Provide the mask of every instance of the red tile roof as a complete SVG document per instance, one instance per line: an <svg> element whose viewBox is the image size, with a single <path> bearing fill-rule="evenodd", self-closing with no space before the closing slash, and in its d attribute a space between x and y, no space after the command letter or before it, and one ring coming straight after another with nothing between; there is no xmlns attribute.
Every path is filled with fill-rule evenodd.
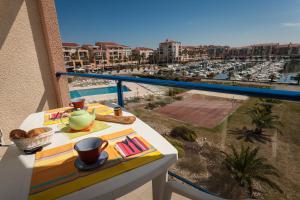
<svg viewBox="0 0 300 200"><path fill-rule="evenodd" d="M153 49L145 47L137 47L133 50L152 50L153 52Z"/></svg>
<svg viewBox="0 0 300 200"><path fill-rule="evenodd" d="M89 44L84 44L81 46L93 46L95 45Z"/></svg>
<svg viewBox="0 0 300 200"><path fill-rule="evenodd" d="M79 47L80 45L76 43L72 43L64 42L62 44L63 48L64 46L67 47Z"/></svg>
<svg viewBox="0 0 300 200"><path fill-rule="evenodd" d="M119 44L114 42L96 42L95 45L100 46L115 47L121 47L126 48L129 46Z"/></svg>

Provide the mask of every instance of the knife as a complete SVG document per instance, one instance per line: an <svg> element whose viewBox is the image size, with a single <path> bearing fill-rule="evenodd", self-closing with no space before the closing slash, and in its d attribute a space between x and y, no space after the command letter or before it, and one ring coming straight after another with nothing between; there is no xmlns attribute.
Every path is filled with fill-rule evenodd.
<svg viewBox="0 0 300 200"><path fill-rule="evenodd" d="M121 142L128 146L130 150L131 150L133 154L135 153L134 149L130 146L127 140L125 140Z"/></svg>
<svg viewBox="0 0 300 200"><path fill-rule="evenodd" d="M134 144L134 145L138 150L142 152L143 151L140 146L139 146L128 136L125 137L130 141L130 142Z"/></svg>

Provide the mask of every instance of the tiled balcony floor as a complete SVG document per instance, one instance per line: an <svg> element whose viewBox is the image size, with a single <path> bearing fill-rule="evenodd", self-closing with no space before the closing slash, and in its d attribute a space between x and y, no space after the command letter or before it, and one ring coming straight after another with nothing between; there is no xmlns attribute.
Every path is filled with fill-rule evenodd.
<svg viewBox="0 0 300 200"><path fill-rule="evenodd" d="M133 191L126 195L121 197L122 198L118 198L118 200L152 200L152 185L151 181ZM171 199L174 200L190 200L187 198L182 196L175 193L173 193Z"/></svg>

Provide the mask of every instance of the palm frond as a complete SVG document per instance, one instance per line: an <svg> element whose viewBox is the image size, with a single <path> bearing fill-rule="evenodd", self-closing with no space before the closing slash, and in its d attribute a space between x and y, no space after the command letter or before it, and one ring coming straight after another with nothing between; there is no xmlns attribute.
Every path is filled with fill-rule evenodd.
<svg viewBox="0 0 300 200"><path fill-rule="evenodd" d="M267 163L267 159L258 155L259 151L258 147L252 149L248 146L246 148L242 144L239 152L235 147L231 145L230 148L231 152L227 153L223 152L225 156L224 163L234 179L243 187L248 189L250 195L252 195L254 189L252 184L254 180L258 181L262 184L266 184L279 191L282 192L278 185L269 178L272 177L279 177L279 173L277 169L273 166Z"/></svg>

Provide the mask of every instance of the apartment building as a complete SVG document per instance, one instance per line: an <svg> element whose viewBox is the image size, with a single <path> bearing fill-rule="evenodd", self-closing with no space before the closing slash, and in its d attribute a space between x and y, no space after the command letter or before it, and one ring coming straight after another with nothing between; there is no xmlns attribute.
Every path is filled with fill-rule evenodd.
<svg viewBox="0 0 300 200"><path fill-rule="evenodd" d="M225 56L225 58L230 59L245 59L252 55L252 50L251 46L246 46L242 47L237 47L229 48Z"/></svg>
<svg viewBox="0 0 300 200"><path fill-rule="evenodd" d="M271 43L268 43L264 44L257 44L249 46L241 47L235 47L229 48L229 49L226 54L226 59L245 59L249 58L258 59L265 59L286 58L300 58L300 44L293 44L291 43L287 44Z"/></svg>
<svg viewBox="0 0 300 200"><path fill-rule="evenodd" d="M107 63L105 51L98 46L89 44L86 44L82 45L82 49L83 48L87 50L88 50L89 54L89 58L90 64L92 68L97 68L102 66Z"/></svg>
<svg viewBox="0 0 300 200"><path fill-rule="evenodd" d="M160 43L159 46L159 62L166 63L172 63L181 61L182 57L181 56L182 47L181 49L181 42L174 41L172 40L166 39L165 41Z"/></svg>
<svg viewBox="0 0 300 200"><path fill-rule="evenodd" d="M207 58L207 46L203 46L200 45L196 46L182 46L182 60L185 61L194 61Z"/></svg>
<svg viewBox="0 0 300 200"><path fill-rule="evenodd" d="M219 46L210 45L207 49L208 57L212 59L224 59L226 56L229 49L229 46Z"/></svg>
<svg viewBox="0 0 300 200"><path fill-rule="evenodd" d="M253 58L258 57L267 58L273 56L275 56L277 53L278 48L279 44L280 43L267 43L263 44L256 44L251 46L252 50L251 54Z"/></svg>
<svg viewBox="0 0 300 200"><path fill-rule="evenodd" d="M129 58L131 55L131 49L127 46L112 42L96 42L95 46L97 46L104 52L103 57L106 61L106 64L110 65L114 65L114 64L127 62Z"/></svg>
<svg viewBox="0 0 300 200"><path fill-rule="evenodd" d="M89 59L89 51L86 49L82 48L79 44L75 43L71 43L65 42L66 43L62 43L63 50L65 63L65 66L80 68L81 67L87 66L90 64Z"/></svg>
<svg viewBox="0 0 300 200"><path fill-rule="evenodd" d="M154 50L150 48L144 47L137 47L133 49L132 52L133 57L138 59L140 63L148 63L150 58L153 54Z"/></svg>
<svg viewBox="0 0 300 200"><path fill-rule="evenodd" d="M290 52L290 57L293 58L300 58L300 44L290 44L290 50L289 54Z"/></svg>

